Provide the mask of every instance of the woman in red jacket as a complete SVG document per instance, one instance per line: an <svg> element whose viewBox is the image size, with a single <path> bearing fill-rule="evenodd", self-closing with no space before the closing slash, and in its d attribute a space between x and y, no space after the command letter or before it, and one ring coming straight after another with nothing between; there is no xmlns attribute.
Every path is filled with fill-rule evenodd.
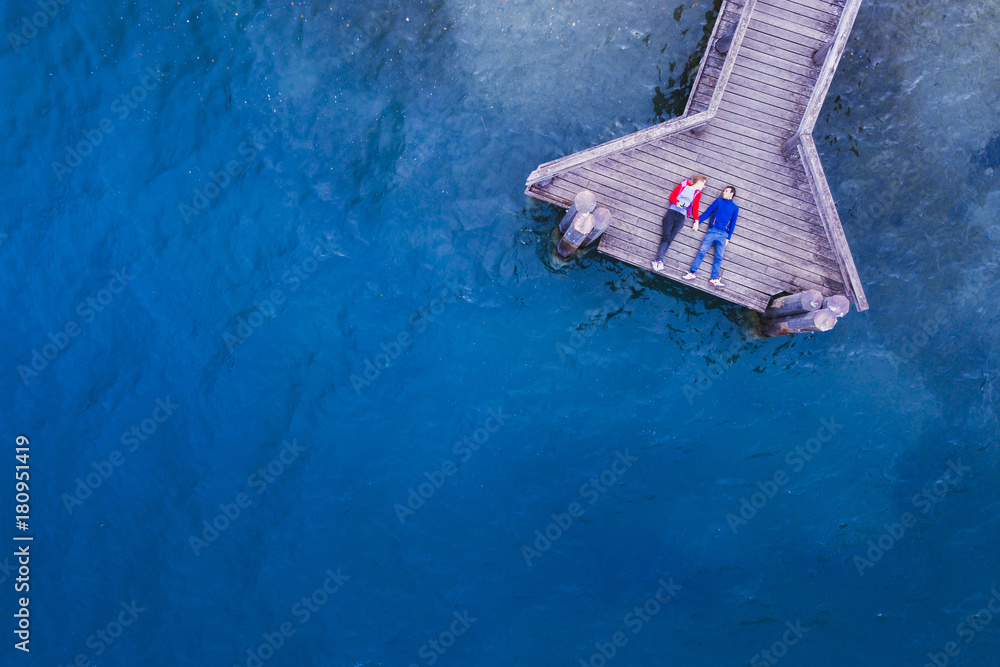
<svg viewBox="0 0 1000 667"><path fill-rule="evenodd" d="M686 215L696 220L698 219L701 192L706 185L707 179L703 176L697 175L692 178L684 180L671 193L669 199L670 205L662 220L662 239L656 259L652 261L652 268L657 271L662 271L664 267L663 260L671 243L684 225Z"/></svg>

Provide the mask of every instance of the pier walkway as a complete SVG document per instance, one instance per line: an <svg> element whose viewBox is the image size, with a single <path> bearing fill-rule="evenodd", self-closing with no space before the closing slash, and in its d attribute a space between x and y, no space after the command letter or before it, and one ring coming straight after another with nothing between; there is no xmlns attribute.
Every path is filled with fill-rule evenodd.
<svg viewBox="0 0 1000 667"><path fill-rule="evenodd" d="M661 124L539 166L527 179L527 194L567 209L580 189L590 189L613 214L613 222L600 241L599 251L649 271L661 237L661 219L666 210L669 193L680 180L702 172L709 181L701 199L703 212L726 184L736 186L740 214L734 235L726 250L721 289L708 285L711 252L694 283L683 283L762 313L775 295L815 289L825 296L845 294L858 311L869 307L811 135L862 0L725 0L706 50L684 114ZM670 247L661 274L677 281L686 273L704 235L705 225L696 234L689 222ZM718 39L732 31L732 44L725 56L715 48Z"/></svg>

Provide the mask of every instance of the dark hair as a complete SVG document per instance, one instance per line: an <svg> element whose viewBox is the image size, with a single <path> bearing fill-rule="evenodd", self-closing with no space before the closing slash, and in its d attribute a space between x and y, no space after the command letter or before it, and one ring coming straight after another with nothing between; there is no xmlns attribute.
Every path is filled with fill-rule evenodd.
<svg viewBox="0 0 1000 667"><path fill-rule="evenodd" d="M733 198L735 198L737 191L735 187L731 185L727 186L723 189L723 193L727 188L733 192Z"/></svg>

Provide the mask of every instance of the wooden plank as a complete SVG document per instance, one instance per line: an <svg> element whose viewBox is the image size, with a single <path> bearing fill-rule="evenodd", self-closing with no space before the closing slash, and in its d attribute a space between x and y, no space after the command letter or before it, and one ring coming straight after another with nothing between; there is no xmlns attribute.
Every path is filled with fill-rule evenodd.
<svg viewBox="0 0 1000 667"><path fill-rule="evenodd" d="M743 124L735 122L728 117L717 116L712 122L712 128L718 131L725 130L738 134L743 139L740 143L740 149L744 146L755 146L761 150L767 150L771 152L778 150L788 135L783 137L762 131L748 124Z"/></svg>
<svg viewBox="0 0 1000 667"><path fill-rule="evenodd" d="M813 15L817 17L827 16L831 18L835 24L841 13L843 2L825 2L813 0L768 0L768 4L780 9L785 8L789 11L801 15Z"/></svg>
<svg viewBox="0 0 1000 667"><path fill-rule="evenodd" d="M777 75L784 71L814 80L818 75L818 70L812 63L803 61L798 58L794 61L774 55L772 51L762 51L763 45L755 44L746 39L741 56L745 59L751 60L768 67Z"/></svg>
<svg viewBox="0 0 1000 667"><path fill-rule="evenodd" d="M751 110L741 105L735 104L729 104L727 99L727 103L722 105L717 113L715 118L721 118L736 124L743 124L760 132L784 139L797 129L797 124L767 115L761 114L756 114Z"/></svg>
<svg viewBox="0 0 1000 667"><path fill-rule="evenodd" d="M759 0L757 11L765 12L769 10L780 13L793 14L812 20L817 25L824 25L830 35L834 34L840 15L840 10L827 7L819 3L802 4L785 0Z"/></svg>
<svg viewBox="0 0 1000 667"><path fill-rule="evenodd" d="M813 53L819 45L812 47L797 45L781 38L775 37L764 31L753 31L747 35L745 43L756 50L766 52L803 66L809 66Z"/></svg>
<svg viewBox="0 0 1000 667"><path fill-rule="evenodd" d="M750 79L742 79L737 82L731 82L727 91L727 96L736 95L754 100L767 108L773 108L794 114L801 119L805 111L807 97L799 96L797 100L789 100L774 88Z"/></svg>
<svg viewBox="0 0 1000 667"><path fill-rule="evenodd" d="M742 7L742 1L724 0L715 24L709 38L705 52L699 65L699 69L695 77L692 87L692 91L698 89L704 71L708 68L712 67L712 63L718 62L717 68L721 69L722 57L713 47L718 39L730 25L738 20L739 11ZM694 96L690 95L685 108L684 115L691 113Z"/></svg>
<svg viewBox="0 0 1000 667"><path fill-rule="evenodd" d="M726 57L722 70L719 74L712 100L707 111L712 114L717 110L734 67L743 41L749 27L757 0L747 0L741 11L740 19L737 25L731 45Z"/></svg>
<svg viewBox="0 0 1000 667"><path fill-rule="evenodd" d="M753 24L753 37L758 38L762 35L767 35L780 41L783 49L792 53L803 55L811 59L814 52L824 44L825 40L816 38L796 32L792 27L784 27L776 26L763 20L767 17L755 17Z"/></svg>
<svg viewBox="0 0 1000 667"><path fill-rule="evenodd" d="M740 65L739 78L732 80L724 98L728 98L733 90L753 90L766 94L770 99L761 100L773 107L775 102L779 108L802 114L810 98L812 83L802 78L792 79L799 76L750 61ZM795 99L789 101L789 95ZM705 79L711 80L710 74Z"/></svg>
<svg viewBox="0 0 1000 667"><path fill-rule="evenodd" d="M808 102L810 92L815 84L816 78L816 73L805 76L782 70L748 59L743 59L736 69L741 81L747 79L766 84L779 91L786 91L793 94L804 103Z"/></svg>
<svg viewBox="0 0 1000 667"><path fill-rule="evenodd" d="M710 120L711 116L707 111L693 116L678 117L652 127L558 159L539 166L528 178L528 184L541 181L562 170L571 169L590 161L600 159L610 154L677 132L689 130Z"/></svg>
<svg viewBox="0 0 1000 667"><path fill-rule="evenodd" d="M780 10L776 10L767 6L761 6L754 14L755 20L783 31L790 36L798 36L807 39L812 42L826 43L833 35L836 26L831 27L801 16Z"/></svg>
<svg viewBox="0 0 1000 667"><path fill-rule="evenodd" d="M810 181L816 190L817 203L829 235L830 244L833 249L850 297L859 311L868 310L868 303L848 244L820 160L811 136L805 135L799 147L799 153L810 177Z"/></svg>
<svg viewBox="0 0 1000 667"><path fill-rule="evenodd" d="M812 132L821 109L847 43L862 0L847 0L837 30L833 44L822 67L799 129L799 133L808 134Z"/></svg>
<svg viewBox="0 0 1000 667"><path fill-rule="evenodd" d="M749 114L753 116L766 118L768 123L779 123L783 126L790 126L797 129L803 114L777 108L766 103L740 94L735 89L735 85L731 84L720 110L726 108L736 110L744 115ZM700 98L704 96L699 93L695 96Z"/></svg>
<svg viewBox="0 0 1000 667"><path fill-rule="evenodd" d="M715 119L712 125L707 128L703 134L723 138L730 144L732 151L737 151L741 154L748 153L775 161L770 157L780 149L781 142L769 139L765 140L759 140L744 133L739 126L735 126L721 119ZM645 146L639 146L640 150Z"/></svg>

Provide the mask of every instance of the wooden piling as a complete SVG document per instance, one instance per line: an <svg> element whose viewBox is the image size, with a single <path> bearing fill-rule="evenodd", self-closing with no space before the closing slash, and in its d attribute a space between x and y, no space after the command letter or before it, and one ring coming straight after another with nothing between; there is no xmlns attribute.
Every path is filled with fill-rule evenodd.
<svg viewBox="0 0 1000 667"><path fill-rule="evenodd" d="M826 44L813 53L812 59L815 65L819 66L823 65L829 52L834 45L835 40L831 39Z"/></svg>
<svg viewBox="0 0 1000 667"><path fill-rule="evenodd" d="M832 310L836 314L838 318L842 317L848 313L850 309L850 300L845 295L837 295L828 297L823 300L823 308Z"/></svg>
<svg viewBox="0 0 1000 667"><path fill-rule="evenodd" d="M806 291L777 298L768 307L764 313L765 318L773 319L815 311L823 307L823 298L819 290L806 290Z"/></svg>
<svg viewBox="0 0 1000 667"><path fill-rule="evenodd" d="M829 331L836 325L837 317L833 310L823 309L774 319L762 319L760 330L763 337L773 337L796 333L817 332Z"/></svg>

